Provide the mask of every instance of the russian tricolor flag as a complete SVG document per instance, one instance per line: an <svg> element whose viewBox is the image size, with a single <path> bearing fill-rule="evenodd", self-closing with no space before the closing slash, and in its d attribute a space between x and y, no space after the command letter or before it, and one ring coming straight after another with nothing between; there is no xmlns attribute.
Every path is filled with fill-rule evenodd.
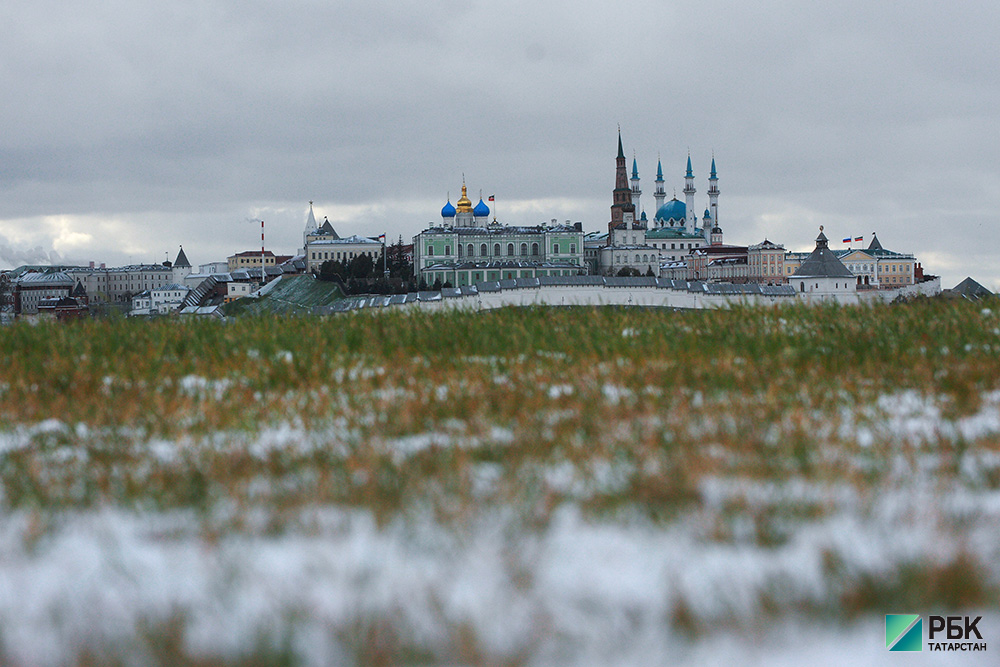
<svg viewBox="0 0 1000 667"><path fill-rule="evenodd" d="M851 238L849 237L842 239L842 243L848 244L851 243Z"/></svg>

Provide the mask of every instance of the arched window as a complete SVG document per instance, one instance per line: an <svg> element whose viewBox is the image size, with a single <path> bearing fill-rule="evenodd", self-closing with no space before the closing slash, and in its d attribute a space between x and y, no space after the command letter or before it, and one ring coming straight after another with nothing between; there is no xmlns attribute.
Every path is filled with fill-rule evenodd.
<svg viewBox="0 0 1000 667"><path fill-rule="evenodd" d="M494 256L500 256L501 252L501 247L499 243L495 243L497 244L494 244L494 248L493 252Z"/></svg>
<svg viewBox="0 0 1000 667"><path fill-rule="evenodd" d="M513 256L514 254L514 247L513 243L508 243L507 250L507 255L509 256Z"/></svg>
<svg viewBox="0 0 1000 667"><path fill-rule="evenodd" d="M485 257L488 253L488 248L487 244L483 243L480 248L480 255Z"/></svg>
<svg viewBox="0 0 1000 667"><path fill-rule="evenodd" d="M533 243L531 249L531 254L536 257L539 253L539 247L538 243Z"/></svg>
<svg viewBox="0 0 1000 667"><path fill-rule="evenodd" d="M641 262L640 255L637 253L635 257L635 261L636 263L640 263Z"/></svg>
<svg viewBox="0 0 1000 667"><path fill-rule="evenodd" d="M804 282L801 282L800 285L800 292L803 292L804 294Z"/></svg>
<svg viewBox="0 0 1000 667"><path fill-rule="evenodd" d="M471 257L474 256L474 248L473 244L469 243L467 247L467 256Z"/></svg>

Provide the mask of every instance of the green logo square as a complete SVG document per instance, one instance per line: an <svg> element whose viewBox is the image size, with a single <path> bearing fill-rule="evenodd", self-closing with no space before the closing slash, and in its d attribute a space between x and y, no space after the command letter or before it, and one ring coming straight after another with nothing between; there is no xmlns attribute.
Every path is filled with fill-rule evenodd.
<svg viewBox="0 0 1000 667"><path fill-rule="evenodd" d="M919 615L909 614L887 614L885 618L886 646L890 651L922 651L922 620Z"/></svg>

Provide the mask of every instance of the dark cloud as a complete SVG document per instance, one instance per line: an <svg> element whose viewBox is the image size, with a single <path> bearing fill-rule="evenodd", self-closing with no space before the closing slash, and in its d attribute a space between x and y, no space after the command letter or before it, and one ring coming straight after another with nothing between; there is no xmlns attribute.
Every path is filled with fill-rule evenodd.
<svg viewBox="0 0 1000 667"><path fill-rule="evenodd" d="M412 235L435 217L448 191L455 197L464 172L471 187L508 200L543 200L556 208L540 219L573 217L590 229L602 228L609 213L617 123L621 123L628 152L638 159L648 210L657 155L663 160L668 192L683 187L682 168L690 150L702 196L713 150L720 168L721 220L730 240L752 243L764 234L791 247L809 246L820 221L844 227L844 235L878 230L889 247L925 254L953 284L959 269L1000 288L1000 272L988 254L970 254L969 247L996 247L1000 239L993 218L1000 203L999 140L991 128L1000 92L991 53L1000 8L984 3L890 5L852 0L832 5L772 1L761 4L644 2L592 7L560 0L527 8L520 3L432 2L365 3L204 1L154 5L126 1L11 0L4 7L5 39L0 42L0 83L8 101L0 107L1 233L27 238L23 220L75 217L93 239L83 250L99 259L185 248L208 259L235 251L206 229L242 220L253 208L272 212L275 241L297 247L308 199L320 201L332 211L360 211L351 231ZM511 222L538 222L538 207L524 206Z"/></svg>

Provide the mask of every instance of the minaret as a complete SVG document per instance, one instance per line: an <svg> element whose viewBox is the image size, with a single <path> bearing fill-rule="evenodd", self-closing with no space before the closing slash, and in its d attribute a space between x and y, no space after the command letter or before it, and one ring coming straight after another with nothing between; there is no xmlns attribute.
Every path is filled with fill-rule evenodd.
<svg viewBox="0 0 1000 667"><path fill-rule="evenodd" d="M662 171L662 167L660 159L658 157L657 174L655 185L656 185L654 195L655 200L654 223L655 221L655 215L663 205L665 200L664 181Z"/></svg>
<svg viewBox="0 0 1000 667"><path fill-rule="evenodd" d="M717 203L719 194L718 183L718 179L716 171L716 165L714 155L713 155L710 174L708 194L710 201L710 210L712 218L716 225L718 225Z"/></svg>
<svg viewBox="0 0 1000 667"><path fill-rule="evenodd" d="M691 159L689 154L687 162L687 169L685 177L685 187L683 191L686 199L686 216L687 220L686 225L691 233L693 233L697 225L697 216L694 206L694 196L696 192L694 185L694 177L692 167Z"/></svg>
<svg viewBox="0 0 1000 667"><path fill-rule="evenodd" d="M640 203L641 190L640 189L640 179L638 173L636 159L634 155L633 159L633 163L631 181L631 191L632 193L631 202L636 211L641 210Z"/></svg>

